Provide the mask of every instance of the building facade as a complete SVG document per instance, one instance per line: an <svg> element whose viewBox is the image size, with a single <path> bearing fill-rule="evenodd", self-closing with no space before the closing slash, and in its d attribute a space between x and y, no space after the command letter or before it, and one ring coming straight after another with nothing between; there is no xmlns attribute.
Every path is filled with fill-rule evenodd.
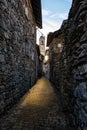
<svg viewBox="0 0 87 130"><path fill-rule="evenodd" d="M59 89L60 77L61 79L60 74L60 66L59 68L60 62L60 58L62 54L64 43L64 35L63 28L65 27L62 26L60 30L56 31L53 33L49 33L48 36L47 41L47 45L49 48L49 56L50 70L50 78L51 82L55 85L57 89Z"/></svg>
<svg viewBox="0 0 87 130"><path fill-rule="evenodd" d="M38 68L37 70L38 64L38 55L36 47L36 25L37 27L42 28L41 8L41 1L39 0L33 0L35 1L29 0L17 0L19 1L13 0L12 1L6 0L2 0L4 1L0 1L0 66L1 64L0 69L0 114L1 114L8 110L16 101L22 97L25 93L35 82L37 78Z"/></svg>

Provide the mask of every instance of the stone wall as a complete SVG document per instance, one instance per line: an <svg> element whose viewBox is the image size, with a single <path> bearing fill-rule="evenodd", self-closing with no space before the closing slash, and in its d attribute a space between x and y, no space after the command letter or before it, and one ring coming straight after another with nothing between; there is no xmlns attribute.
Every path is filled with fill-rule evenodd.
<svg viewBox="0 0 87 130"><path fill-rule="evenodd" d="M53 68L51 68L51 75L50 75L52 79L51 80L55 81L56 77L56 74L53 73L54 68L56 72L59 78L58 77L59 87L56 82L55 82L60 91L63 108L64 111L69 120L70 130L78 130L82 129L86 130L87 128L87 0L73 0L72 6L70 10L68 19L66 25L67 26L61 29L63 29L64 39L63 49L60 56L57 51L57 57L55 57L55 52L51 52L53 51L52 46L55 46L55 42L54 41L52 45L53 37L54 36L52 36L50 44L50 49L52 56L50 63ZM57 40L59 36L60 35L57 35ZM56 67L55 65L59 62ZM58 67L58 71L57 69Z"/></svg>
<svg viewBox="0 0 87 130"><path fill-rule="evenodd" d="M40 54L41 56L40 51L39 45L36 44L37 52L36 67L36 77L41 78L42 76L42 62L40 58Z"/></svg>
<svg viewBox="0 0 87 130"><path fill-rule="evenodd" d="M87 128L87 1L85 0L73 0L72 7L70 11L68 20L67 29L65 34L66 38L65 42L66 50L67 63L69 71L69 75L68 79L70 91L71 97L69 94L70 101L71 107L72 105L72 109L71 113L73 113L72 119L71 117L70 116L71 122L72 125L72 121L73 119L73 127L79 130L84 128L84 130L86 130Z"/></svg>
<svg viewBox="0 0 87 130"><path fill-rule="evenodd" d="M1 114L6 111L16 102L17 102L20 97L24 95L24 94L35 82L37 77L37 73L38 69L37 70L38 64L38 54L37 52L35 42L36 44L36 25L33 14L32 7L30 1L30 0L26 1L28 0L0 0L0 114Z"/></svg>
<svg viewBox="0 0 87 130"><path fill-rule="evenodd" d="M50 47L49 52L50 52L49 57L50 61L49 59L50 63L50 79L51 81L60 92L60 88L59 87L61 75L60 74L60 66L59 68L61 54L62 54L64 43L64 36L63 29L61 29L65 27L62 26L60 30L56 31L52 34L51 35L49 34L50 39L48 40L48 44L51 38L51 41L49 45L49 49Z"/></svg>

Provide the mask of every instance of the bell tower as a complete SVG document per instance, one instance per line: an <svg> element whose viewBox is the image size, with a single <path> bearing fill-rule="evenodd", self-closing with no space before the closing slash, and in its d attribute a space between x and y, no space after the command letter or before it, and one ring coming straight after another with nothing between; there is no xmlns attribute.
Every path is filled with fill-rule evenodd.
<svg viewBox="0 0 87 130"><path fill-rule="evenodd" d="M39 39L39 44L41 56L42 54L44 57L45 53L45 37L43 36L42 35Z"/></svg>

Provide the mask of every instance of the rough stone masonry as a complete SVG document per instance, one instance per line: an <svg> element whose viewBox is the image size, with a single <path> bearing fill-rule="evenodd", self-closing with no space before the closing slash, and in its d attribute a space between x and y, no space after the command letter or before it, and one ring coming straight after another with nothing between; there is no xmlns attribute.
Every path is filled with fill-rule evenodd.
<svg viewBox="0 0 87 130"><path fill-rule="evenodd" d="M11 106L17 102L20 97L24 95L24 94L35 82L37 78L38 72L38 65L39 63L38 58L38 54L36 48L36 21L35 17L33 13L34 12L33 8L33 4L31 4L31 0L0 0L0 114L5 113Z"/></svg>
<svg viewBox="0 0 87 130"><path fill-rule="evenodd" d="M71 76L72 74L70 81L71 86L73 89L72 106L73 104L73 117L72 115L73 125L74 127L79 130L82 129L87 130L87 0L73 0L72 7L69 14L69 20L67 28L68 26L67 32L68 30L66 41L66 48L68 51L67 50L68 62L69 70L71 70Z"/></svg>
<svg viewBox="0 0 87 130"><path fill-rule="evenodd" d="M87 0L73 0L71 9L70 10L69 14L68 19L64 24L65 24L62 29L62 34L64 37L63 50L62 48L61 56L59 52L57 52L57 57L55 57L53 50L53 49L51 51L51 48L56 48L55 41L53 43L53 39L55 40L55 38L53 34L51 37L51 42L49 39L50 45L51 47L50 46L51 59L53 55L54 57L54 61L53 58L50 62L50 66L52 66L54 67L50 69L52 75L51 80L51 81L55 79L58 84L59 81L59 85L56 85L56 86L61 93L61 97L62 101L63 109L68 117L69 118L71 130L87 130ZM55 73L53 76L53 71L54 69L57 75L57 80ZM60 33L55 37L57 37L57 41L58 41ZM61 38L61 42L62 44L62 40ZM58 29L57 33L59 31ZM56 43L59 44L59 42ZM55 31L54 34L56 33ZM56 66L57 63L57 68ZM53 59L53 63L52 61ZM58 71L57 69L58 67Z"/></svg>

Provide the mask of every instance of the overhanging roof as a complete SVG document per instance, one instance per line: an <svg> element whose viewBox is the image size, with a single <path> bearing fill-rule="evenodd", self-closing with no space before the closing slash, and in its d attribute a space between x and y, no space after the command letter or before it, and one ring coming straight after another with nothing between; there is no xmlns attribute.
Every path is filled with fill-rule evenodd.
<svg viewBox="0 0 87 130"><path fill-rule="evenodd" d="M42 18L41 5L41 0L31 0L32 7L35 19L36 23L39 28L42 28Z"/></svg>

